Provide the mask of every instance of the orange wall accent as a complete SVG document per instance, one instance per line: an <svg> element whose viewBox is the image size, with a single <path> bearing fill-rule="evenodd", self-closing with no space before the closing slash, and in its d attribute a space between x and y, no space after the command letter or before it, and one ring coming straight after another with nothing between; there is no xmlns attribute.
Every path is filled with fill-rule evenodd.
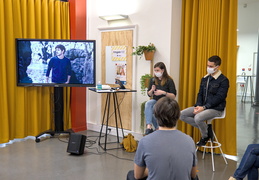
<svg viewBox="0 0 259 180"><path fill-rule="evenodd" d="M86 121L86 88L82 87L72 87L71 90L71 118L72 128L75 132L87 130ZM82 40L86 39L86 1L88 0L69 0L70 8L70 15L71 35L71 39L75 39Z"/></svg>

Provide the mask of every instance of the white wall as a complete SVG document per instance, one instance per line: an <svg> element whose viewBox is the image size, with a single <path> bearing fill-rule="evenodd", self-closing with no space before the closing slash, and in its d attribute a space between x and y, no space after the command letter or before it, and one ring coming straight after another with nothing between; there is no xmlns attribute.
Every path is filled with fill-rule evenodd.
<svg viewBox="0 0 259 180"><path fill-rule="evenodd" d="M257 52L258 46L258 33L259 23L258 19L259 15L259 2L252 2L247 4L241 3L239 3L238 14L238 38L237 40L239 47L237 59L237 75L239 75L243 72L250 75L254 72L256 73L256 64L254 64L254 53ZM239 86L237 94L240 95L241 93L241 89ZM249 87L247 95L249 96L251 92ZM248 69L249 67L253 69L249 73ZM253 78L254 84L254 89L255 87L255 78ZM245 68L245 71L242 71L242 68Z"/></svg>
<svg viewBox="0 0 259 180"><path fill-rule="evenodd" d="M241 74L242 72L242 68L246 68L246 71L249 66L251 66L252 68L253 62L253 56L254 52L257 52L258 42L258 33L259 23L258 19L259 15L259 2L255 2L253 3L249 3L245 8L243 4L239 4L238 15L238 30L239 28L238 35L238 42L239 48L238 53L237 74Z"/></svg>
<svg viewBox="0 0 259 180"><path fill-rule="evenodd" d="M179 85L179 69L180 47L181 7L181 0L164 0L160 1L154 0L105 0L88 0L87 9L88 14L87 25L87 39L97 39L97 73L96 76L99 81L101 78L101 72L98 70L101 69L101 33L100 28L108 28L132 25L136 26L135 30L134 45L146 45L151 42L155 44L157 50L155 54L154 63L161 61L165 63L168 71L175 81L177 89ZM133 77L133 85L138 92L133 96L133 106L132 131L136 132L135 136L141 134L140 125L140 104L144 101L150 99L146 96L141 95L140 90L140 85L139 80L141 76L146 73L150 73L150 66L149 62L144 60L133 57L135 75ZM87 92L87 117L88 129L100 131L100 124L102 116L101 107L101 100L100 95L92 92ZM129 19L127 20L112 22L108 22L99 18L102 15L108 15L110 14L125 14L129 15Z"/></svg>

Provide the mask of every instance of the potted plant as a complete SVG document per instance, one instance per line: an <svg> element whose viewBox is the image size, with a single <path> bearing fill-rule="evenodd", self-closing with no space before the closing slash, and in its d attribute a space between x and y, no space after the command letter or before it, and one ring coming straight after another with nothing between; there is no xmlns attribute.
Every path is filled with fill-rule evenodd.
<svg viewBox="0 0 259 180"><path fill-rule="evenodd" d="M145 103L148 101L145 101L141 103L141 120L140 127L143 132L144 132L144 131L145 127L144 129L145 125L145 116L144 112L145 108Z"/></svg>
<svg viewBox="0 0 259 180"><path fill-rule="evenodd" d="M141 94L145 96L147 94L146 92L146 88L148 88L150 80L153 76L150 74L145 74L143 75L142 75L140 79L141 89ZM145 116L144 112L145 106L146 101L145 101L141 103L141 122L140 126L144 133L145 121Z"/></svg>
<svg viewBox="0 0 259 180"><path fill-rule="evenodd" d="M153 77L151 74L144 74L146 75L142 75L140 79L141 89L141 94L145 96L146 94L146 88L148 88L150 79Z"/></svg>
<svg viewBox="0 0 259 180"><path fill-rule="evenodd" d="M142 46L142 45L135 47L133 47L134 52L131 54L134 55L140 56L140 59L143 55L143 54L145 55L145 59L148 60L153 60L154 54L156 50L156 48L153 43L150 43L146 46Z"/></svg>

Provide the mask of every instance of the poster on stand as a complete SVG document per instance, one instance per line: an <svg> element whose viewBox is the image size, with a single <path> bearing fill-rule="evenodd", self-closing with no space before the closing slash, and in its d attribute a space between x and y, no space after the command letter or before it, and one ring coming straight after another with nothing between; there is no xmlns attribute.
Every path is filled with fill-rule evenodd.
<svg viewBox="0 0 259 180"><path fill-rule="evenodd" d="M116 79L118 79L124 84L122 85L126 85L126 54L126 46L106 46L106 84L116 84Z"/></svg>

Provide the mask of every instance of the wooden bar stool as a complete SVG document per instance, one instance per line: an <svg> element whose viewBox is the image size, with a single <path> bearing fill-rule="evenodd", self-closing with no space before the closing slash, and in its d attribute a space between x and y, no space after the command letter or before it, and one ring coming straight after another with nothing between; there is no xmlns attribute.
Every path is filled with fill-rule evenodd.
<svg viewBox="0 0 259 180"><path fill-rule="evenodd" d="M206 143L208 144L209 142L209 145L200 146L204 148L203 153L202 159L204 159L205 155L206 148L211 149L212 166L212 170L215 171L214 158L214 153L213 153L215 148L219 148L222 156L226 164L228 164L224 154L221 148L221 143L219 143L219 142L214 131L215 130L211 130L213 131L213 135L214 135L213 139L208 139L210 140ZM221 116L220 117L216 117L212 119L208 120L207 119L207 124L211 124L212 122L212 120L217 119L221 119L225 118L226 112L226 108L225 108ZM197 151L199 147L197 147L196 150Z"/></svg>

